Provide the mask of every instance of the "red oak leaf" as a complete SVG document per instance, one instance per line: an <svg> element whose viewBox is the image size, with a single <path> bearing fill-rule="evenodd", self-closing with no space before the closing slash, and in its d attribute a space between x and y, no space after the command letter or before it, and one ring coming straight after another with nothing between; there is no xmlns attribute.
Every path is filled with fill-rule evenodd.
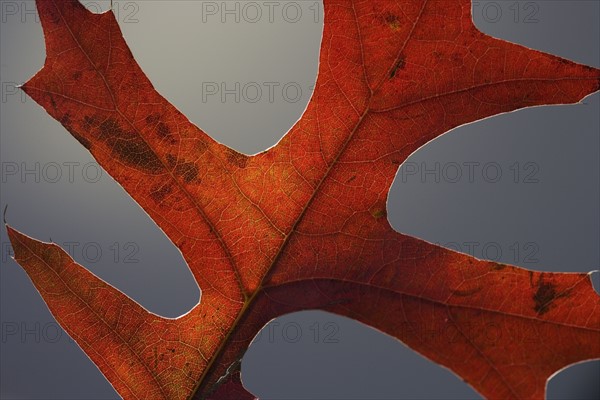
<svg viewBox="0 0 600 400"><path fill-rule="evenodd" d="M568 364L600 357L600 300L586 274L541 273L472 258L393 231L386 217L386 196L400 164L419 147L456 126L504 112L535 105L572 103L599 89L600 71L484 35L473 26L470 0L406 1L324 0L325 21L317 83L311 100L302 118L275 147L254 156L246 156L215 142L157 93L135 61L112 13L91 14L76 0L36 0L45 35L47 57L43 68L22 89L58 120L133 197L180 250L202 291L201 301L186 315L171 320L151 313L79 265L57 246L35 240L7 227L17 262L24 268L59 323L72 336L124 399L251 398L240 383L239 361L253 337L271 318L297 310L320 309L353 318L399 339L418 352L458 374L484 396L494 398L543 398L548 377ZM511 333L492 343L487 338L497 329ZM440 335L422 335L423 331L436 331Z"/></svg>

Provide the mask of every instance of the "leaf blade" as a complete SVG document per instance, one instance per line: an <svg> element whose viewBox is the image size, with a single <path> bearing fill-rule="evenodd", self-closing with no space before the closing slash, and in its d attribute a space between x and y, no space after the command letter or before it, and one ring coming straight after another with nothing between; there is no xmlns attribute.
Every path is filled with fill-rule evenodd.
<svg viewBox="0 0 600 400"><path fill-rule="evenodd" d="M581 352L563 344L561 364L551 364L542 349L532 350L532 356L542 358L524 384L499 371L477 381L478 368L456 366L460 351L445 358L420 348L419 338L399 331L381 309L362 310L361 297L379 299L386 292L394 295L382 309L402 306L406 321L420 318L421 303L437 299L429 323L436 325L449 317L482 323L478 313L494 314L495 309L464 311L458 303L478 304L507 296L497 281L491 282L495 297L456 279L483 272L510 278L505 268L453 253L394 232L386 221L386 195L401 162L426 142L461 124L528 106L576 102L599 88L600 71L482 35L472 24L469 1L371 2L326 0L325 27L317 87L304 116L275 147L250 158L214 142L157 93L134 60L111 13L92 15L75 0L36 0L46 36L47 56L44 68L22 88L67 128L134 198L182 252L202 290L202 301L190 313L171 321L154 316L153 324L173 335L183 335L180 361L164 356L169 349L154 347L155 355L144 353L147 379L133 382L135 393L125 386L119 392L125 397L136 397L146 385L167 398L204 397L212 393L238 393L239 383L220 380L264 323L281 312L318 307L359 319L398 338L473 382L474 387L486 396L500 393L509 397L540 397L543 393L548 365L556 368L589 356L599 357L596 347ZM557 319L555 306L569 297L556 289L570 281L568 276L534 274L539 283L536 289L526 289L514 304ZM587 301L577 319L598 305L587 285L578 295ZM511 283L511 290L524 287L526 270L510 268L521 280ZM20 263L30 273L26 249L17 245ZM80 282L71 274L76 285L104 284L89 274ZM284 287L286 295L297 292L290 300L275 300L274 293ZM415 268L428 257L441 258L436 268L429 260L422 271ZM154 332L136 337L141 342L163 339ZM63 322L68 330L86 330L76 321ZM112 382L120 378L105 366L101 370ZM592 340L598 338L597 321L593 319ZM63 311L55 306L53 312L60 321ZM442 314L438 308L463 310ZM479 350L479 362L490 356ZM114 287L110 295L124 298ZM475 276L474 281L487 282L485 277ZM465 343L472 339L461 330ZM411 285L423 284L420 292ZM466 270L456 266L474 264Z"/></svg>

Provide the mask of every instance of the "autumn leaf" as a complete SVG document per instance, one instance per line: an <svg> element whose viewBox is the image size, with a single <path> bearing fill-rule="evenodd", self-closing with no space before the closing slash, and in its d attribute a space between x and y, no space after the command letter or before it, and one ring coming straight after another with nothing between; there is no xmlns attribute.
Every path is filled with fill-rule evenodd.
<svg viewBox="0 0 600 400"><path fill-rule="evenodd" d="M36 0L45 35L47 57L44 68L21 88L64 126L133 197L180 250L201 289L201 301L188 313L172 320L152 313L78 265L56 244L37 241L7 226L17 262L24 268L59 323L94 362L123 398L166 399L197 398L232 399L253 398L241 385L239 361L256 333L272 318L297 310L320 309L355 319L397 338L429 359L451 369L484 396L491 398L543 398L548 376L574 362L600 357L600 301L587 274L542 273L477 259L393 231L386 218L386 196L400 164L419 147L456 126L504 112L535 105L574 103L600 88L599 70L486 36L473 26L470 1L376 1L324 0L325 20L317 84L304 116L274 148L249 157L214 141L157 93L132 56L112 12L91 14L76 0ZM493 342L488 339L497 331L508 332Z"/></svg>

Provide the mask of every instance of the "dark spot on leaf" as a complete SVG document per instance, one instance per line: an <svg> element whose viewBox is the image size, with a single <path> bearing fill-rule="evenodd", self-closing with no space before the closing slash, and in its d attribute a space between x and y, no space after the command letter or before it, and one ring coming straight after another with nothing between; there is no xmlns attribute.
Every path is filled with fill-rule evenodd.
<svg viewBox="0 0 600 400"><path fill-rule="evenodd" d="M83 146L87 149L90 150L92 146L91 142L87 139L76 132L74 131L70 131L71 135Z"/></svg>
<svg viewBox="0 0 600 400"><path fill-rule="evenodd" d="M51 8L51 9L47 11L49 15L50 19L53 24L59 24L61 20L60 14L56 8Z"/></svg>
<svg viewBox="0 0 600 400"><path fill-rule="evenodd" d="M79 80L81 77L82 73L81 71L77 71L72 74L72 78L75 80Z"/></svg>
<svg viewBox="0 0 600 400"><path fill-rule="evenodd" d="M387 214L386 210L384 209L374 208L370 210L371 215L376 219L379 219L386 216Z"/></svg>
<svg viewBox="0 0 600 400"><path fill-rule="evenodd" d="M150 196L156 203L160 203L166 196L172 192L172 187L169 185L162 185L157 188L155 188L150 192Z"/></svg>
<svg viewBox="0 0 600 400"><path fill-rule="evenodd" d="M160 119L160 115L158 114L151 114L146 117L145 120L147 124L153 124L157 122Z"/></svg>
<svg viewBox="0 0 600 400"><path fill-rule="evenodd" d="M460 290L460 289L455 290L451 290L452 294L459 297L465 297L470 296L478 292L483 288L480 287L477 287L473 288Z"/></svg>
<svg viewBox="0 0 600 400"><path fill-rule="evenodd" d="M71 121L69 113L65 113L60 119L61 124L69 129Z"/></svg>
<svg viewBox="0 0 600 400"><path fill-rule="evenodd" d="M156 131L161 139L167 139L171 145L176 143L175 137L171 133L169 126L160 120L161 116L157 113L153 114L149 115L145 118L146 125L153 125L157 124L156 127Z"/></svg>
<svg viewBox="0 0 600 400"><path fill-rule="evenodd" d="M160 122L158 126L158 132L161 137L168 137L170 134L170 129L167 125L162 122Z"/></svg>
<svg viewBox="0 0 600 400"><path fill-rule="evenodd" d="M390 73L390 79L395 77L396 73L400 70L404 69L404 68L406 64L405 57L404 55L400 55L398 60L393 68Z"/></svg>
<svg viewBox="0 0 600 400"><path fill-rule="evenodd" d="M57 111L57 106L53 95L50 95L49 98L52 106L55 111Z"/></svg>
<svg viewBox="0 0 600 400"><path fill-rule="evenodd" d="M183 178L186 183L190 183L196 181L198 177L198 168L195 164L190 162L179 164L175 167L175 174Z"/></svg>
<svg viewBox="0 0 600 400"><path fill-rule="evenodd" d="M351 177L347 180L346 179L346 183L349 183L355 180L356 179L356 175L354 175Z"/></svg>
<svg viewBox="0 0 600 400"><path fill-rule="evenodd" d="M69 113L65 113L60 119L61 124L69 131L74 138L88 150L91 148L91 142L80 134L73 128L71 119Z"/></svg>
<svg viewBox="0 0 600 400"><path fill-rule="evenodd" d="M493 270L498 271L502 270L506 268L506 265L504 264L496 263L492 263L491 267L492 267Z"/></svg>
<svg viewBox="0 0 600 400"><path fill-rule="evenodd" d="M227 154L227 160L232 164L239 168L243 168L242 169L246 167L248 157L236 151L230 149Z"/></svg>
<svg viewBox="0 0 600 400"><path fill-rule="evenodd" d="M92 128L97 126L98 121L96 117L94 116L85 116L84 118L84 122L83 126L85 130L89 130Z"/></svg>
<svg viewBox="0 0 600 400"><path fill-rule="evenodd" d="M389 13L384 16L385 23L386 23L391 29L395 31L399 29L400 27L399 17L393 14Z"/></svg>
<svg viewBox="0 0 600 400"><path fill-rule="evenodd" d="M157 132L160 137L168 140L170 144L175 144L176 142L175 138L174 137L171 133L170 128L165 123L161 122L160 121L157 128Z"/></svg>
<svg viewBox="0 0 600 400"><path fill-rule="evenodd" d="M171 154L167 154L166 157L167 162L170 167L174 167L175 166L177 162L177 158Z"/></svg>
<svg viewBox="0 0 600 400"><path fill-rule="evenodd" d="M534 286L533 281L533 271L528 271L529 276L530 286L532 287Z"/></svg>
<svg viewBox="0 0 600 400"><path fill-rule="evenodd" d="M556 296L556 292L555 287L552 283L548 282L544 282L542 277L540 277L540 281L536 292L533 297L535 304L534 310L540 315L544 314L549 310L551 303L555 300Z"/></svg>
<svg viewBox="0 0 600 400"><path fill-rule="evenodd" d="M557 299L570 296L571 290L566 290L562 292L557 292L556 287L553 283L544 280L544 274L542 273L537 284L538 287L536 292L533 297L535 303L534 310L540 315L546 313L551 307L551 306Z"/></svg>
<svg viewBox="0 0 600 400"><path fill-rule="evenodd" d="M198 140L196 145L196 149L197 149L199 155L203 154L208 149L208 145L202 140Z"/></svg>
<svg viewBox="0 0 600 400"><path fill-rule="evenodd" d="M112 150L113 155L125 164L143 171L151 173L158 173L163 172L164 168L161 162L147 143L143 140L139 134L132 132L127 132L113 119L107 119L99 125L100 135L100 139L104 141Z"/></svg>

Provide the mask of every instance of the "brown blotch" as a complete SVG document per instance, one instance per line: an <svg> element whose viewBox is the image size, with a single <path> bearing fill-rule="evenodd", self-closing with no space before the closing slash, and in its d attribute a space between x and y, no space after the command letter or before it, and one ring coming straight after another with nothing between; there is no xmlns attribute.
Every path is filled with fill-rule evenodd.
<svg viewBox="0 0 600 400"><path fill-rule="evenodd" d="M156 127L156 131L160 138L168 140L170 144L175 144L176 142L175 138L171 133L169 126L160 120L161 116L157 113L149 115L145 118L146 125L153 125L158 123Z"/></svg>
<svg viewBox="0 0 600 400"><path fill-rule="evenodd" d="M542 278L540 279L537 290L533 297L535 304L534 309L537 314L541 315L547 312L550 308L551 304L557 297L555 286L549 282L544 282Z"/></svg>
<svg viewBox="0 0 600 400"><path fill-rule="evenodd" d="M53 108L56 113L57 110L57 106L53 95L49 95L49 99Z"/></svg>
<svg viewBox="0 0 600 400"><path fill-rule="evenodd" d="M394 15L395 14L387 13L384 18L386 23L392 30L396 31L400 29L400 24L398 16Z"/></svg>
<svg viewBox="0 0 600 400"><path fill-rule="evenodd" d="M170 134L170 129L167 125L162 122L160 122L157 129L160 136L165 137L169 136Z"/></svg>
<svg viewBox="0 0 600 400"><path fill-rule="evenodd" d="M100 132L100 139L104 141L112 150L113 155L118 158L124 163L130 166L143 171L151 173L159 173L164 171L164 167L160 160L147 143L137 133L127 132L119 125L117 121L111 118L106 120L100 124L99 128Z"/></svg>
<svg viewBox="0 0 600 400"><path fill-rule="evenodd" d="M385 217L387 214L386 210L385 209L381 209L373 208L375 209L371 209L370 212L373 217L373 218L378 219Z"/></svg>
<svg viewBox="0 0 600 400"><path fill-rule="evenodd" d="M151 114L146 117L145 120L147 124L153 124L157 122L160 119L160 115L158 114Z"/></svg>
<svg viewBox="0 0 600 400"><path fill-rule="evenodd" d="M168 140L170 144L174 144L177 142L176 141L170 130L170 128L165 123L161 122L160 121L157 128L157 132L160 137Z"/></svg>
<svg viewBox="0 0 600 400"><path fill-rule="evenodd" d="M537 285L538 287L536 292L533 297L533 299L535 304L534 309L539 316L549 311L552 305L556 300L561 298L570 296L571 290L566 290L559 293L556 289L556 285L551 282L544 281L544 275L542 272L538 281Z"/></svg>
<svg viewBox="0 0 600 400"><path fill-rule="evenodd" d="M81 71L77 71L72 74L72 78L75 80L79 80L81 78L82 74L82 72Z"/></svg>
<svg viewBox="0 0 600 400"><path fill-rule="evenodd" d="M183 178L186 183L190 183L198 181L198 172L199 174L198 168L195 164L190 162L186 162L178 165L175 168L175 174Z"/></svg>
<svg viewBox="0 0 600 400"><path fill-rule="evenodd" d="M531 287L535 286L534 285L533 282L533 278L534 272L532 271L528 271L530 286Z"/></svg>
<svg viewBox="0 0 600 400"><path fill-rule="evenodd" d="M150 193L150 197L157 203L160 203L166 196L172 192L172 187L169 185L162 185L157 188L153 189Z"/></svg>
<svg viewBox="0 0 600 400"><path fill-rule="evenodd" d="M451 290L452 294L459 297L465 297L470 296L478 292L483 288L480 287L477 287L468 289L459 290L461 289Z"/></svg>
<svg viewBox="0 0 600 400"><path fill-rule="evenodd" d="M175 166L177 162L177 158L171 154L167 154L166 157L167 162L170 167L174 167Z"/></svg>
<svg viewBox="0 0 600 400"><path fill-rule="evenodd" d="M92 143L87 139L81 135L76 132L72 130L70 130L71 135L83 146L88 150L90 150L92 146Z"/></svg>
<svg viewBox="0 0 600 400"><path fill-rule="evenodd" d="M208 144L202 140L197 140L196 143L196 150L197 150L199 155L203 154L208 148Z"/></svg>
<svg viewBox="0 0 600 400"><path fill-rule="evenodd" d="M492 263L491 268L496 271L499 271L505 269L507 265L498 263Z"/></svg>
<svg viewBox="0 0 600 400"><path fill-rule="evenodd" d="M65 113L60 119L61 124L65 127L74 138L87 149L90 150L91 146L91 142L80 134L73 128L71 119L69 113Z"/></svg>
<svg viewBox="0 0 600 400"><path fill-rule="evenodd" d="M51 7L48 11L50 11L48 13L50 20L53 24L59 24L61 21L61 17L58 11L55 7Z"/></svg>
<svg viewBox="0 0 600 400"><path fill-rule="evenodd" d="M84 119L83 127L85 130L89 130L92 128L96 127L98 123L98 121L97 117L93 116L85 116Z"/></svg>
<svg viewBox="0 0 600 400"><path fill-rule="evenodd" d="M248 157L236 151L230 149L227 154L227 160L232 164L242 169L246 167L248 159Z"/></svg>
<svg viewBox="0 0 600 400"><path fill-rule="evenodd" d="M70 128L71 124L71 120L70 115L69 113L65 113L59 120L61 124L67 128Z"/></svg>
<svg viewBox="0 0 600 400"><path fill-rule="evenodd" d="M406 64L405 57L404 55L400 55L398 60L393 68L390 73L390 79L395 77L396 73L400 70L404 69Z"/></svg>

